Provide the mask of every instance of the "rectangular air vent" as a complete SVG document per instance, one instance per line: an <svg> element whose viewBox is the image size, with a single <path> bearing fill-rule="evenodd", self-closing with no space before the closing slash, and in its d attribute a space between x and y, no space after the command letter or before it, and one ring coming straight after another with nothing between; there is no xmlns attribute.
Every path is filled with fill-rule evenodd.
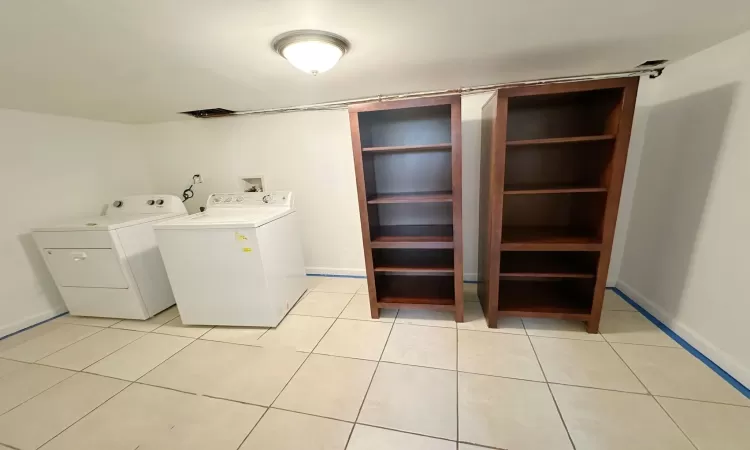
<svg viewBox="0 0 750 450"><path fill-rule="evenodd" d="M183 112L180 114L186 114L192 116L196 118L210 118L223 117L232 115L236 112L231 110L220 108L212 108L210 109L196 110Z"/></svg>

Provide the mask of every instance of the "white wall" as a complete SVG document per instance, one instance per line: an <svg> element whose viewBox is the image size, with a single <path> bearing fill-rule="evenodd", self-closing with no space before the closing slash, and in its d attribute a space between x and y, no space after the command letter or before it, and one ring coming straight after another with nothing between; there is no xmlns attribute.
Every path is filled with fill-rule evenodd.
<svg viewBox="0 0 750 450"><path fill-rule="evenodd" d="M750 36L749 32L689 57L667 68L658 80L658 97L649 114L643 145L640 167L618 286L698 349L746 385L750 385L750 329L747 325L750 314L750 297L746 286L750 268L750 204L748 200L750 183Z"/></svg>
<svg viewBox="0 0 750 450"><path fill-rule="evenodd" d="M153 177L158 191L180 193L195 172L202 175L204 183L195 188L196 197L185 204L191 212L197 211L211 192L236 192L239 188L238 179L243 176L263 175L268 189L291 189L296 195L295 202L304 225L303 241L306 264L310 273L365 275L348 114L345 110L336 110L210 120L194 120L139 126L153 166ZM479 121L481 109L489 94L464 97L462 110L463 120L463 202L465 270L468 279L476 278L479 163Z"/></svg>
<svg viewBox="0 0 750 450"><path fill-rule="evenodd" d="M146 163L141 157L135 130L132 126L5 110L0 110L0 183L4 196L0 235L0 337L64 312L65 308L57 290L29 233L31 227L82 214L100 214L103 206L117 196L151 191L148 175L144 170Z"/></svg>

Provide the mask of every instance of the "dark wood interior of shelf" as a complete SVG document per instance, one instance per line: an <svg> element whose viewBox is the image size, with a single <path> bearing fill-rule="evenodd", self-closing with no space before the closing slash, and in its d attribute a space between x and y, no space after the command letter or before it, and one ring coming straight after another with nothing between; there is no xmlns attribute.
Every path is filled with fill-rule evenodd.
<svg viewBox="0 0 750 450"><path fill-rule="evenodd" d="M572 252L560 251L556 252L540 251L525 252L521 251L503 251L500 256L500 276L506 278L595 278L599 256L599 252Z"/></svg>
<svg viewBox="0 0 750 450"><path fill-rule="evenodd" d="M605 135L583 136L576 136L556 138L527 139L525 140L510 140L506 142L506 146L518 146L541 145L559 144L568 143L577 143L597 141L605 141L614 140L615 136L612 134L603 134Z"/></svg>
<svg viewBox="0 0 750 450"><path fill-rule="evenodd" d="M368 200L368 204L406 203L415 203L448 202L452 202L452 192L448 191L439 191L435 192L414 192L386 193L374 194Z"/></svg>
<svg viewBox="0 0 750 450"><path fill-rule="evenodd" d="M552 239L556 239L555 232L563 231L561 236L584 237L597 240L601 240L601 228L606 197L606 193L595 192L593 193L545 194L533 195L515 195L505 196L503 204L503 231L502 238L503 242L508 242L520 233L522 236L524 228L531 231L526 234L535 235L541 230L547 230L533 239L543 239L545 235ZM509 228L516 233L505 233Z"/></svg>
<svg viewBox="0 0 750 450"><path fill-rule="evenodd" d="M452 191L452 156L450 152L438 151L422 151L409 153L377 153L363 155L363 161L366 177L366 186L368 199L381 195L386 195L390 193L427 193L431 192L448 193Z"/></svg>
<svg viewBox="0 0 750 450"><path fill-rule="evenodd" d="M601 239L596 235L596 231L584 228L568 227L509 227L502 228L502 241L500 245L501 250L569 250L596 251L601 249Z"/></svg>
<svg viewBox="0 0 750 450"><path fill-rule="evenodd" d="M622 89L617 88L556 94L511 97L508 101L507 141L515 141L585 136L607 135L616 133L616 122L609 119L615 114L622 97Z"/></svg>
<svg viewBox="0 0 750 450"><path fill-rule="evenodd" d="M405 249L373 249L373 263L375 272L399 273L415 275L452 275L454 272L454 264L453 251L450 249L425 249L421 250Z"/></svg>
<svg viewBox="0 0 750 450"><path fill-rule="evenodd" d="M499 279L498 306L500 314L510 314L531 317L545 317L585 319L590 315L593 301L594 289L594 280L584 279Z"/></svg>
<svg viewBox="0 0 750 450"><path fill-rule="evenodd" d="M454 306L454 278L450 276L413 276L382 274L377 274L375 278L378 303L378 308L402 308L417 307L429 309L437 309L452 310Z"/></svg>
<svg viewBox="0 0 750 450"><path fill-rule="evenodd" d="M453 248L453 229L452 225L394 225L390 226L379 226L371 227L372 248Z"/></svg>
<svg viewBox="0 0 750 450"><path fill-rule="evenodd" d="M363 149L384 147L419 146L438 145L443 146L451 143L451 105L438 105L420 107L396 109L386 109L359 113L359 130Z"/></svg>
<svg viewBox="0 0 750 450"><path fill-rule="evenodd" d="M584 184L568 184L542 183L532 184L505 184L504 195L524 195L543 194L566 193L606 192L607 188L598 186L592 186Z"/></svg>
<svg viewBox="0 0 750 450"><path fill-rule="evenodd" d="M517 185L568 186L574 186L606 189L608 185L607 169L611 162L613 151L613 143L609 141L594 141L588 142L514 147L506 152L504 184L507 191Z"/></svg>
<svg viewBox="0 0 750 450"><path fill-rule="evenodd" d="M444 143L442 144L410 145L398 145L379 147L367 147L362 149L363 152L387 153L392 152L411 152L434 151L440 150L443 151L450 151L452 148L452 144L448 143Z"/></svg>

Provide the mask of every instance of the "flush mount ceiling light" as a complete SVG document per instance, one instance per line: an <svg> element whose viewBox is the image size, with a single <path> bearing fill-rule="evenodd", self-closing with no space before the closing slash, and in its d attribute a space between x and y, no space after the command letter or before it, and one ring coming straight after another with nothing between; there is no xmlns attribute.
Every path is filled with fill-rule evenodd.
<svg viewBox="0 0 750 450"><path fill-rule="evenodd" d="M272 45L275 51L290 62L293 66L305 72L315 75L330 70L349 49L349 41L338 35L322 31L312 30L296 30L279 35L273 40Z"/></svg>

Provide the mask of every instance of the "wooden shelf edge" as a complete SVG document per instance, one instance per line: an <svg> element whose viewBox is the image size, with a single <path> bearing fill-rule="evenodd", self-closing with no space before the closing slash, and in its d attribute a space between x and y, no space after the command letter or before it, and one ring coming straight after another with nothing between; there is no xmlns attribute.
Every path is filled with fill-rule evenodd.
<svg viewBox="0 0 750 450"><path fill-rule="evenodd" d="M512 273L502 273L502 272L498 275L502 278L565 278L588 279L595 278L595 274L579 273L551 272L534 272Z"/></svg>
<svg viewBox="0 0 750 450"><path fill-rule="evenodd" d="M417 298L395 297L384 297L379 299L376 304L379 309L389 309L393 308L398 309L420 309L444 311L455 311L455 307L456 307L454 299L438 298L431 299L429 298Z"/></svg>
<svg viewBox="0 0 750 450"><path fill-rule="evenodd" d="M515 310L508 310L498 309L498 317L508 316L513 317L544 318L561 319L588 321L591 317L591 313L579 311L561 312L543 312L537 311Z"/></svg>
<svg viewBox="0 0 750 450"><path fill-rule="evenodd" d="M525 195L548 194L558 194L581 193L588 193L607 192L607 188L603 187L563 187L555 188L551 187L545 188L526 188L520 189L511 187L510 189L505 188L503 192L506 195Z"/></svg>
<svg viewBox="0 0 750 450"><path fill-rule="evenodd" d="M529 139L525 140L514 140L506 141L506 146L512 147L516 146L537 145L541 145L565 143L588 142L614 140L616 135L610 134L606 134L604 135L584 136L580 136L557 138Z"/></svg>
<svg viewBox="0 0 750 450"><path fill-rule="evenodd" d="M602 251L602 243L561 243L527 242L508 242L500 244L500 250L503 251Z"/></svg>
<svg viewBox="0 0 750 450"><path fill-rule="evenodd" d="M413 273L423 273L431 275L442 275L440 274L452 275L455 271L453 267L408 267L387 266L383 267L375 267L374 272L397 273L404 273L408 274Z"/></svg>
<svg viewBox="0 0 750 450"><path fill-rule="evenodd" d="M406 203L434 203L453 202L453 196L452 192L444 191L438 192L404 193L377 194L368 199L367 204L383 204Z"/></svg>
<svg viewBox="0 0 750 450"><path fill-rule="evenodd" d="M371 241L371 248L388 249L454 249L454 243L451 241L407 241L409 240L399 241L390 240L386 241Z"/></svg>
<svg viewBox="0 0 750 450"><path fill-rule="evenodd" d="M451 142L446 144L422 145L392 146L378 147L366 147L362 148L362 152L399 152L422 151L437 151L452 150L452 146Z"/></svg>

